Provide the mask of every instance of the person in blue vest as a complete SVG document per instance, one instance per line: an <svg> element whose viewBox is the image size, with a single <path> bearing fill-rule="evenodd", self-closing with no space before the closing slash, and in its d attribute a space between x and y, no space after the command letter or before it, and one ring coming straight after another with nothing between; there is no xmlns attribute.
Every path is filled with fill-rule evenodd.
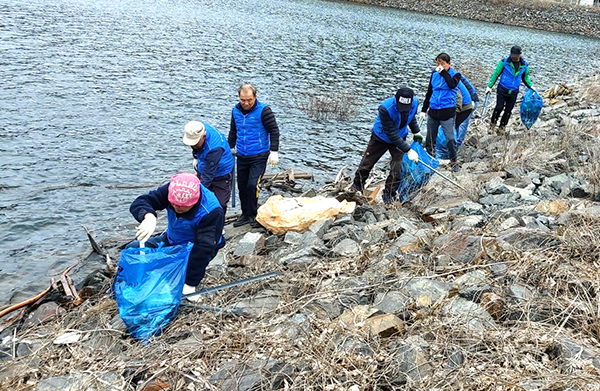
<svg viewBox="0 0 600 391"><path fill-rule="evenodd" d="M457 96L458 87L461 80L461 74L451 68L451 61L450 56L446 53L440 53L436 58L437 67L432 72L430 80L420 116L423 119L427 118L427 126L426 147L427 151L430 155L435 156L436 141L439 127L441 126L447 141L447 146L450 160L453 170L458 170L457 160L455 135L454 134Z"/></svg>
<svg viewBox="0 0 600 391"><path fill-rule="evenodd" d="M255 220L258 208L259 183L266 169L267 162L273 168L279 163L279 130L273 113L270 107L257 100L257 93L255 87L250 84L244 84L238 88L239 103L235 105L232 111L228 141L230 148L235 148L237 159L237 181L242 214L233 224L234 228L248 224L255 229L261 225Z"/></svg>
<svg viewBox="0 0 600 391"><path fill-rule="evenodd" d="M418 102L412 89L405 87L400 87L395 95L386 99L380 104L369 142L356 172L352 186L352 190L362 192L365 183L373 167L388 150L391 156L390 172L386 180L382 196L383 203L390 206L397 196L397 190L400 183L401 164L403 156L407 154L410 160L418 163L419 157L417 152L411 149L409 144L405 141L408 134L409 127L416 141L422 142L422 137L418 135L420 131L416 118Z"/></svg>
<svg viewBox="0 0 600 391"><path fill-rule="evenodd" d="M137 228L136 236L137 240L131 243L127 247L143 247L156 248L161 244L165 246L179 245L189 242L194 243L189 257L183 295L193 293L200 282L204 277L207 266L225 244L225 239L222 234L224 223L224 214L217 197L203 185L195 174L189 173L180 173L171 177L169 183L136 198L130 206L130 211L133 216L140 224ZM162 235L152 236L156 228L157 214L161 210L166 210L167 216L167 229Z"/></svg>
<svg viewBox="0 0 600 391"><path fill-rule="evenodd" d="M462 143L466 135L466 129L464 134L459 134L459 129L467 118L469 118L474 108L473 98L470 91L465 82L467 80L464 75L461 75L461 79L457 93L456 113L455 122L455 130L456 148L458 149ZM436 156L440 161L441 164L445 159L449 159L449 152L447 146L447 140L438 133L438 140L436 140L436 149L435 147Z"/></svg>
<svg viewBox="0 0 600 391"><path fill-rule="evenodd" d="M457 129L456 144L457 149L462 145L466 137L467 132L469 123L473 113L477 109L479 102L478 95L475 88L468 78L461 73L461 82L467 90L473 106L472 108L468 113L463 110L464 114L460 115L458 112L458 102L457 105L457 113L455 129ZM465 103L463 97L463 106ZM465 114L466 118L462 119Z"/></svg>
<svg viewBox="0 0 600 391"><path fill-rule="evenodd" d="M497 131L498 134L505 134L505 128L508 123L510 117L518 96L520 86L522 82L528 87L535 90L529 78L529 67L527 61L521 56L522 51L520 46L513 46L510 51L510 56L500 60L487 86L486 94L490 93L497 79L500 78L499 84L497 88L497 99L490 123L490 132L494 131L500 114L504 111Z"/></svg>
<svg viewBox="0 0 600 391"><path fill-rule="evenodd" d="M197 121L190 121L185 125L184 130L183 143L192 148L193 164L195 170L203 185L214 193L223 209L223 213L226 215L227 205L231 196L234 159L225 136L210 125Z"/></svg>

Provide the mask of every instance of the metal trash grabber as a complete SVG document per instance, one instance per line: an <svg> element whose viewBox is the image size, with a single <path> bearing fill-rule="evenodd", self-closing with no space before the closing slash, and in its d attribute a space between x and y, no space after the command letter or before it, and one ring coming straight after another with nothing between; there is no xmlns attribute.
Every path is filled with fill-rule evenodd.
<svg viewBox="0 0 600 391"><path fill-rule="evenodd" d="M483 107L483 111L481 116L482 120L485 116L487 112L488 105L489 103L490 93L486 93L484 102Z"/></svg>
<svg viewBox="0 0 600 391"><path fill-rule="evenodd" d="M202 310L216 312L229 313L237 315L243 315L246 313L240 309L223 308L219 307L213 307L197 305L184 302L181 302L181 306Z"/></svg>
<svg viewBox="0 0 600 391"><path fill-rule="evenodd" d="M463 187L459 184L440 172L429 165L425 163L421 160L419 160L419 163L423 164L426 167L431 170L435 173L439 175L446 180L468 193L468 190Z"/></svg>
<svg viewBox="0 0 600 391"><path fill-rule="evenodd" d="M225 289L232 287L237 286L256 281L280 275L280 272L271 272L242 280L229 283L209 288L204 288L199 291L188 294L182 296L182 300L188 298L206 294Z"/></svg>

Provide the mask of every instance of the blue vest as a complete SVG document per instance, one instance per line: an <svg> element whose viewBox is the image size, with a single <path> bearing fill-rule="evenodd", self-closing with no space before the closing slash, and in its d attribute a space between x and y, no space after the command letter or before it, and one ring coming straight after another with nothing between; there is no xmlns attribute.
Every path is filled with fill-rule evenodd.
<svg viewBox="0 0 600 391"><path fill-rule="evenodd" d="M236 149L238 154L245 156L254 155L265 152L270 151L270 144L269 135L262 123L261 117L263 109L267 106L257 100L255 108L252 111L245 115L235 106L232 112L236 127L237 133Z"/></svg>
<svg viewBox="0 0 600 391"><path fill-rule="evenodd" d="M461 79L461 81L458 86L460 90L462 97L462 105L465 106L471 104L473 101L468 89L465 85Z"/></svg>
<svg viewBox="0 0 600 391"><path fill-rule="evenodd" d="M213 193L201 184L201 198L197 212L190 220L182 217L178 217L172 206L167 207L167 219L168 223L167 228L167 237L171 245L183 244L187 242L195 242L195 238L196 228L202 219L212 211L217 208L221 208L219 201ZM222 235L219 242L223 240Z"/></svg>
<svg viewBox="0 0 600 391"><path fill-rule="evenodd" d="M409 112L407 122L404 127L400 128L401 120L401 116L396 107L396 100L395 96L393 96L382 102L381 106L385 107L390 117L394 123L400 138L404 139L408 133L408 125L413 119L416 113L418 105L417 97L413 98L412 106ZM373 126L373 131L378 138L387 143L392 143L383 129L381 122L379 112Z"/></svg>
<svg viewBox="0 0 600 391"><path fill-rule="evenodd" d="M198 174L202 174L204 170L206 157L209 152L219 147L224 149L224 150L214 175L214 177L218 177L226 175L232 172L234 165L233 155L232 154L225 136L209 125L205 123L204 124L206 131L206 138L201 151L195 155L198 160L197 167Z"/></svg>
<svg viewBox="0 0 600 391"><path fill-rule="evenodd" d="M499 84L503 87L509 90L518 92L521 82L523 73L525 72L528 66L527 62L523 58L522 60L523 64L519 69L515 75L512 64L510 61L510 57L504 58L504 65Z"/></svg>
<svg viewBox="0 0 600 391"><path fill-rule="evenodd" d="M454 108L456 105L457 93L458 87L450 89L444 78L437 72L433 70L433 74L431 80L432 90L432 95L430 99L430 108L437 109ZM448 73L453 77L457 72L453 69L449 67Z"/></svg>

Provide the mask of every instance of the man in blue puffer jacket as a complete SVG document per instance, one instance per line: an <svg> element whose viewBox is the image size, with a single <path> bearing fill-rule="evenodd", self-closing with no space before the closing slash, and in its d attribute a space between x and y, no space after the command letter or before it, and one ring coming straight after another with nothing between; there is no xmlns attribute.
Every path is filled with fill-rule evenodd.
<svg viewBox="0 0 600 391"><path fill-rule="evenodd" d="M504 109L497 133L501 135L505 134L505 128L508 123L510 116L516 102L520 86L522 82L529 88L534 89L529 77L529 70L528 63L521 56L522 52L520 46L513 46L510 52L510 56L503 59L499 62L487 85L486 94L489 94L497 79L500 77L500 81L497 90L497 100L496 105L492 114L490 125L490 131L494 131L498 119Z"/></svg>
<svg viewBox="0 0 600 391"><path fill-rule="evenodd" d="M185 125L184 130L183 143L192 148L193 164L198 176L201 180L202 184L215 194L223 210L226 215L227 204L231 196L233 168L234 168L234 159L225 136L209 125L198 121L190 121Z"/></svg>
<svg viewBox="0 0 600 391"><path fill-rule="evenodd" d="M386 181L382 196L384 204L389 205L394 201L400 181L401 163L405 152L412 161L417 162L419 158L417 152L411 149L409 144L405 140L408 134L409 126L412 133L416 135L420 130L415 116L419 104L411 88L401 87L397 91L395 95L384 100L378 108L378 112L367 147L354 178L352 189L356 191L362 191L366 180L374 166L385 152L389 151L391 156L390 171Z"/></svg>
<svg viewBox="0 0 600 391"><path fill-rule="evenodd" d="M189 257L183 295L193 293L205 274L206 267L216 255L219 249L225 245L225 239L222 234L224 223L224 216L223 211L215 195L203 185L195 174L187 173L173 175L169 183L136 198L130 206L130 212L139 223L136 235L137 240L129 244L128 248L145 246L151 248L157 248L161 242L165 246L172 246L190 242L194 243ZM167 230L162 235L151 237L156 229L157 211L167 209Z"/></svg>
<svg viewBox="0 0 600 391"><path fill-rule="evenodd" d="M266 169L267 162L272 167L277 166L279 159L278 151L279 147L279 130L272 111L269 107L256 99L256 90L251 84L244 84L238 89L239 103L233 108L228 139L229 146L236 149L237 163L237 181L242 214L233 224L234 228L248 224L255 228L261 226L255 219L258 208L259 183Z"/></svg>
<svg viewBox="0 0 600 391"><path fill-rule="evenodd" d="M424 119L427 117L427 125L426 148L428 153L435 157L435 150L438 128L441 126L447 141L447 146L450 160L454 170L458 169L457 162L456 147L456 143L454 134L457 96L458 87L461 80L461 74L451 68L450 57L447 53L440 53L436 58L437 67L432 72L428 88L420 116Z"/></svg>

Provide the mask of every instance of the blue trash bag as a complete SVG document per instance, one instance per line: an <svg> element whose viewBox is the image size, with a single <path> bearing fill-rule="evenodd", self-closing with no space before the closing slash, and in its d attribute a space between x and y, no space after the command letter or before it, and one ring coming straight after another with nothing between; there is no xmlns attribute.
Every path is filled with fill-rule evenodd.
<svg viewBox="0 0 600 391"><path fill-rule="evenodd" d="M439 161L437 160L427 153L420 143L412 142L411 149L418 153L420 161L419 163L415 163L409 159L407 154L404 155L402 162L400 178L400 184L398 189L398 193L401 203L408 199L411 194L428 183L430 177L434 174L433 171L421 164L421 161L435 169L439 166Z"/></svg>
<svg viewBox="0 0 600 391"><path fill-rule="evenodd" d="M176 315L181 301L183 287L185 280L188 258L194 243L190 242L185 245L181 245L155 248L129 248L122 251L118 269L113 287L120 316L132 336L138 339L145 345L149 342L150 337L158 335L162 330Z"/></svg>
<svg viewBox="0 0 600 391"><path fill-rule="evenodd" d="M438 130L438 135L436 140L435 155L436 159L449 159L449 152L447 148L447 142L443 131L441 125ZM457 140L458 136L456 128L454 131L455 140Z"/></svg>
<svg viewBox="0 0 600 391"><path fill-rule="evenodd" d="M521 105L520 110L521 121L525 125L527 129L531 128L538 118L541 112L543 105L543 100L541 96L535 91L528 88Z"/></svg>

